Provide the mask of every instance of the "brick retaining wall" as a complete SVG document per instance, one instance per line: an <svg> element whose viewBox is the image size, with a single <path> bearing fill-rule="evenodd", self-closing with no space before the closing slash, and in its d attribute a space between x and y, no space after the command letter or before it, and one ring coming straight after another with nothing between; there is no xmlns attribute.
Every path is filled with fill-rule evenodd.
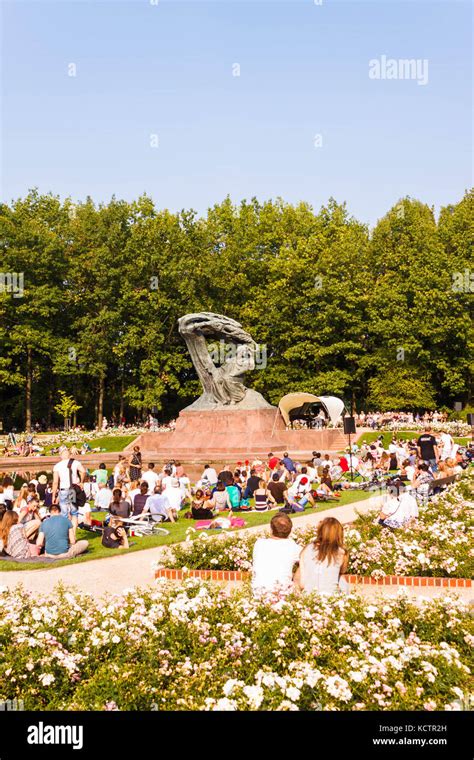
<svg viewBox="0 0 474 760"><path fill-rule="evenodd" d="M472 579L452 578L399 576L388 575L380 579L373 578L369 576L344 575L345 580L351 585L390 586L429 587L462 588L472 588ZM185 572L181 569L174 569L162 568L155 571L155 578L165 578L171 580L181 580L185 578L199 578L206 580L235 582L250 580L250 572L221 570L196 570L192 569Z"/></svg>

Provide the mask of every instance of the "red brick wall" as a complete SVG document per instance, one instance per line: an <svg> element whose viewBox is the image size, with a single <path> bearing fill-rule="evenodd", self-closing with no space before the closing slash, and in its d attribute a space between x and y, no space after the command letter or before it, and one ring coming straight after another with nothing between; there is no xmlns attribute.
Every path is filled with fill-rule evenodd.
<svg viewBox="0 0 474 760"><path fill-rule="evenodd" d="M399 576L386 576L380 579L376 579L369 576L345 575L344 577L350 585L407 586L424 587L471 588L472 584L471 579L446 578ZM155 578L166 578L172 580L180 580L184 578L200 578L204 580L225 581L245 581L250 579L250 573L239 571L205 570L191 570L184 572L180 569L169 569L163 568L155 571Z"/></svg>

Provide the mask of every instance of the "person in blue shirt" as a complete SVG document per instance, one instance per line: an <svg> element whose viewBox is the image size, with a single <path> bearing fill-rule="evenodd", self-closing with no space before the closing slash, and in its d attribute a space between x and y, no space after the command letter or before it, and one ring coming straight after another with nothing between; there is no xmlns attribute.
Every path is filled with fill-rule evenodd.
<svg viewBox="0 0 474 760"><path fill-rule="evenodd" d="M88 547L88 541L84 540L76 541L75 532L71 521L65 516L61 514L61 507L57 504L53 504L50 510L50 517L44 520L41 524L36 542L40 547L44 546L45 550L44 556L59 559L73 558L85 552Z"/></svg>
<svg viewBox="0 0 474 760"><path fill-rule="evenodd" d="M289 472L292 479L296 476L296 469L295 465L293 461L289 456L288 452L284 452L282 460L281 460L283 463L288 472Z"/></svg>

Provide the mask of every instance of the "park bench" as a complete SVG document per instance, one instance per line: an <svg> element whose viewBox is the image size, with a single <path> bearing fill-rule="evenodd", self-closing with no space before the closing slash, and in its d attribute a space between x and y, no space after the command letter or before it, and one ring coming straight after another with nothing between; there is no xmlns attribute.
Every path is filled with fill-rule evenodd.
<svg viewBox="0 0 474 760"><path fill-rule="evenodd" d="M457 475L453 475L438 479L435 479L430 482L428 492L428 498L431 496L441 492L448 486L454 483L457 479Z"/></svg>

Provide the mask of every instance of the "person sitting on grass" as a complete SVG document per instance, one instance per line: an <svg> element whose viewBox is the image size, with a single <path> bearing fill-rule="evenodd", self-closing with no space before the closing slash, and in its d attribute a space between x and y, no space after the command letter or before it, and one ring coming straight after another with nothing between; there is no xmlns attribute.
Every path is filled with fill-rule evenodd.
<svg viewBox="0 0 474 760"><path fill-rule="evenodd" d="M295 574L295 581L302 590L309 593L316 591L320 593L333 594L339 589L347 591L348 587L347 583L340 578L346 572L348 563L348 553L344 546L344 534L342 524L335 518L328 517L322 520L317 527L317 534L314 541L303 549L300 555L298 568Z"/></svg>
<svg viewBox="0 0 474 760"><path fill-rule="evenodd" d="M268 490L271 494L276 504L279 505L284 504L288 497L287 486L285 482L281 482L278 473L274 472L272 475L271 481L268 484Z"/></svg>
<svg viewBox="0 0 474 760"><path fill-rule="evenodd" d="M449 477L455 474L455 470L452 466L453 460L449 459L439 461L438 470L434 474L435 479L441 479Z"/></svg>
<svg viewBox="0 0 474 760"><path fill-rule="evenodd" d="M313 478L310 477L308 473L308 467L306 466L302 466L299 472L294 481L293 485L299 485L299 484L304 477L309 483L310 485L313 481Z"/></svg>
<svg viewBox="0 0 474 760"><path fill-rule="evenodd" d="M115 516L124 518L128 518L130 514L130 506L129 502L124 499L122 495L122 488L114 488L112 496L112 500L109 507L109 512Z"/></svg>
<svg viewBox="0 0 474 760"><path fill-rule="evenodd" d="M252 468L250 472L250 476L247 481L243 495L245 499L249 499L253 497L255 492L260 486L260 478L257 474L255 468Z"/></svg>
<svg viewBox="0 0 474 760"><path fill-rule="evenodd" d="M220 512L228 510L232 507L230 500L229 495L223 482L219 481L211 497L209 507L214 509Z"/></svg>
<svg viewBox="0 0 474 760"><path fill-rule="evenodd" d="M183 496L179 481L177 478L173 477L167 485L166 488L162 489L162 493L167 499L171 508L177 513L180 510L183 503Z"/></svg>
<svg viewBox="0 0 474 760"><path fill-rule="evenodd" d="M284 452L283 456L281 460L286 470L289 474L289 479L294 480L297 473L295 464L292 458L290 457L288 452Z"/></svg>
<svg viewBox="0 0 474 760"><path fill-rule="evenodd" d="M87 500L93 501L98 489L97 484L94 480L90 475L86 474L83 485L84 492Z"/></svg>
<svg viewBox="0 0 474 760"><path fill-rule="evenodd" d="M252 567L252 587L254 594L282 590L286 591L291 590L294 565L298 562L301 548L290 536L293 525L288 515L278 513L272 517L270 524L271 538L258 538L254 545Z"/></svg>
<svg viewBox="0 0 474 760"><path fill-rule="evenodd" d="M12 507L14 499L14 484L12 478L5 476L2 481L3 491L3 502L10 508Z"/></svg>
<svg viewBox="0 0 474 760"><path fill-rule="evenodd" d="M45 549L44 556L59 559L66 559L73 558L85 552L88 548L88 540L82 540L76 541L75 532L72 522L65 515L61 514L61 508L59 504L53 504L50 511L50 517L41 523L37 540L37 545Z"/></svg>
<svg viewBox="0 0 474 760"><path fill-rule="evenodd" d="M266 511L270 508L277 506L277 503L270 490L266 486L265 480L259 480L258 488L254 490L255 506L255 511L261 512Z"/></svg>
<svg viewBox="0 0 474 760"><path fill-rule="evenodd" d="M421 461L416 468L414 478L412 482L412 487L418 497L422 499L427 498L430 489L430 485L434 477L434 476L428 464L423 461Z"/></svg>
<svg viewBox="0 0 474 760"><path fill-rule="evenodd" d="M39 512L39 502L38 498L31 498L28 502L24 507L20 508L18 515L20 523L25 525L33 522L37 523L38 528L41 521L41 516Z"/></svg>
<svg viewBox="0 0 474 760"><path fill-rule="evenodd" d="M184 474L180 476L176 476L177 480L178 480L182 498L182 504L186 503L191 501L192 497L191 483L190 479L186 473L182 473Z"/></svg>
<svg viewBox="0 0 474 760"><path fill-rule="evenodd" d="M314 499L311 493L311 485L307 476L303 476L298 482L293 483L288 490L288 503L298 511L303 511L308 503L312 506L314 506Z"/></svg>
<svg viewBox="0 0 474 760"><path fill-rule="evenodd" d="M119 518L113 517L108 526L104 527L102 538L102 545L107 548L116 549L125 549L129 548L128 538L122 522Z"/></svg>
<svg viewBox="0 0 474 760"><path fill-rule="evenodd" d="M39 548L34 544L30 543L25 526L19 522L18 514L12 510L7 510L4 515L0 527L0 541L5 553L14 559L25 559L39 555Z"/></svg>
<svg viewBox="0 0 474 760"><path fill-rule="evenodd" d="M321 477L321 482L317 485L315 493L316 495L316 499L325 500L336 500L341 497L341 492L334 492L327 482L331 482L328 469L324 468L323 469Z"/></svg>
<svg viewBox="0 0 474 760"><path fill-rule="evenodd" d="M241 508L242 497L241 496L241 490L234 484L226 486L226 489L230 503L231 509L234 511L239 511Z"/></svg>
<svg viewBox="0 0 474 760"><path fill-rule="evenodd" d="M15 499L13 503L13 509L19 514L20 510L26 507L27 503L27 500L29 493L27 484L23 484L20 489L18 495Z"/></svg>
<svg viewBox="0 0 474 760"><path fill-rule="evenodd" d="M301 467L301 474L306 474L311 484L317 481L318 479L317 473L317 469L312 465L312 461L310 459L305 466Z"/></svg>
<svg viewBox="0 0 474 760"><path fill-rule="evenodd" d="M149 514L153 517L157 518L161 517L164 522L177 522L177 511L171 505L165 493L161 493L158 485L153 494L148 499L141 515L139 519L144 519Z"/></svg>
<svg viewBox="0 0 474 760"><path fill-rule="evenodd" d="M161 492L164 492L169 486L170 488L171 483L174 478L172 465L168 464L169 465L165 465L162 471L159 476L159 480L157 484L161 487Z"/></svg>
<svg viewBox="0 0 474 760"><path fill-rule="evenodd" d="M399 472L399 476L402 480L406 480L411 484L414 478L415 472L415 466L410 464L410 460L407 458L402 460L401 466Z"/></svg>
<svg viewBox="0 0 474 760"><path fill-rule="evenodd" d="M192 501L191 508L191 518L197 520L201 520L212 519L214 516L209 500L206 499L206 495L202 489L197 489Z"/></svg>
<svg viewBox="0 0 474 760"><path fill-rule="evenodd" d="M91 473L91 477L95 478L95 482L99 485L101 483L106 484L108 480L108 472L105 463L100 463L98 468Z"/></svg>
<svg viewBox="0 0 474 760"><path fill-rule="evenodd" d="M234 480L233 473L230 469L228 465L224 465L223 470L220 471L218 475L218 481L223 482L225 486L233 484Z"/></svg>
<svg viewBox="0 0 474 760"><path fill-rule="evenodd" d="M108 487L107 483L99 483L97 493L95 497L94 504L96 510L103 511L108 511L112 500L113 495L112 490Z"/></svg>
<svg viewBox="0 0 474 760"><path fill-rule="evenodd" d="M149 496L148 493L148 485L146 482L142 482L140 485L139 493L134 496L133 501L133 507L132 516L137 517L142 514Z"/></svg>
<svg viewBox="0 0 474 760"><path fill-rule="evenodd" d="M326 486L330 494L335 497L340 497L341 493L335 491L334 486L330 472L330 469L327 467L325 467L322 474L320 486Z"/></svg>
<svg viewBox="0 0 474 760"><path fill-rule="evenodd" d="M200 481L197 486L203 488L209 487L214 488L218 480L217 472L216 472L215 468L211 467L210 464L205 464L203 472Z"/></svg>
<svg viewBox="0 0 474 760"><path fill-rule="evenodd" d="M418 515L418 506L415 497L406 491L405 485L401 479L396 479L388 486L383 506L379 515L379 524L390 529L395 529L408 526Z"/></svg>

